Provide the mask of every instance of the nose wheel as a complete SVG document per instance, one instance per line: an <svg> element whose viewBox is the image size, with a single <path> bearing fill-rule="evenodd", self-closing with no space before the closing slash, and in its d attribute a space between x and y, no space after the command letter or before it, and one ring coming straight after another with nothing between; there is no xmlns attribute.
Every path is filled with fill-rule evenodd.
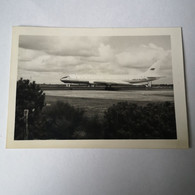
<svg viewBox="0 0 195 195"><path fill-rule="evenodd" d="M146 85L147 88L152 88L152 81L148 81L148 83Z"/></svg>

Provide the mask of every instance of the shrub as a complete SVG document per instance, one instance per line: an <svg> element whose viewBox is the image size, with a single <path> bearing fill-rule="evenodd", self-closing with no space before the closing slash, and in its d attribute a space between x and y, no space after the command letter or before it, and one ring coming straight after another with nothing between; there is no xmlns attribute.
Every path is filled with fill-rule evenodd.
<svg viewBox="0 0 195 195"><path fill-rule="evenodd" d="M75 131L81 128L83 120L85 120L84 113L85 112L81 109L74 108L74 107L67 103L64 103L59 101L49 107L45 107L42 113L42 115L39 129L40 128L39 132L43 132L36 136L41 139L70 139L75 135ZM41 135L40 136L40 137L37 136Z"/></svg>
<svg viewBox="0 0 195 195"><path fill-rule="evenodd" d="M176 137L175 115L174 108L174 104L169 102L161 103L151 103L144 106L138 106L138 105L125 102L122 102L112 106L106 111L104 116L105 134L105 138L110 139L175 139Z"/></svg>

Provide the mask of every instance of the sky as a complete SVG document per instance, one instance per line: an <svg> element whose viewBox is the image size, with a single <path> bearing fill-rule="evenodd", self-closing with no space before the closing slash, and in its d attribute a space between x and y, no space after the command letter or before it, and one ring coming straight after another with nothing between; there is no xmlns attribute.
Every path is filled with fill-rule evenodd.
<svg viewBox="0 0 195 195"><path fill-rule="evenodd" d="M18 74L18 78L29 79L38 83L62 84L60 78L64 76L73 74L85 76L89 75L97 77L99 75L102 77L107 77L110 75L118 77L128 77L128 75L135 75L146 71L151 65L157 61L160 61L161 65L161 73L159 73L165 77L155 82L168 84L172 83L172 66L171 45L170 36L42 36L20 35L19 39Z"/></svg>

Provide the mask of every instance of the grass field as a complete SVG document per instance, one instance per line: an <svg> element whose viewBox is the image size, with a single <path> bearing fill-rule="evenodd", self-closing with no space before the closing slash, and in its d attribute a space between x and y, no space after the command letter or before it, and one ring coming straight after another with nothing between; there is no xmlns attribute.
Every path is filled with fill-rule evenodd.
<svg viewBox="0 0 195 195"><path fill-rule="evenodd" d="M119 102L127 102L134 103L138 105L143 105L143 106L149 103L148 101L139 101L133 100L135 101L129 100L122 100L112 99L86 98L65 97L55 96L46 96L46 101L45 101L48 106L53 104L58 101L65 102L63 103L68 103L73 106L77 108L81 108L85 110L85 114L90 117L95 115L96 114L100 116L98 117L102 117L105 111L114 104L116 104Z"/></svg>

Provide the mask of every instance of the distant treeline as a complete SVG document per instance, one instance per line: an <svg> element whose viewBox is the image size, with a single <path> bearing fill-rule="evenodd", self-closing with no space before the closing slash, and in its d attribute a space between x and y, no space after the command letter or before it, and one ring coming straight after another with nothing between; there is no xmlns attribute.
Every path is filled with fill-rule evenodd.
<svg viewBox="0 0 195 195"><path fill-rule="evenodd" d="M15 129L15 140L32 139L106 139L176 139L176 130L175 119L174 104L170 102L158 103L150 103L144 106L139 106L136 104L125 102L120 102L108 108L105 112L103 118L98 117L98 113L94 113L94 117L87 117L83 109L76 108L68 103L58 102L49 106L45 106L44 101L45 96L39 86L26 80L20 79L17 84L16 118ZM24 115L24 110L29 109L28 120Z"/></svg>

